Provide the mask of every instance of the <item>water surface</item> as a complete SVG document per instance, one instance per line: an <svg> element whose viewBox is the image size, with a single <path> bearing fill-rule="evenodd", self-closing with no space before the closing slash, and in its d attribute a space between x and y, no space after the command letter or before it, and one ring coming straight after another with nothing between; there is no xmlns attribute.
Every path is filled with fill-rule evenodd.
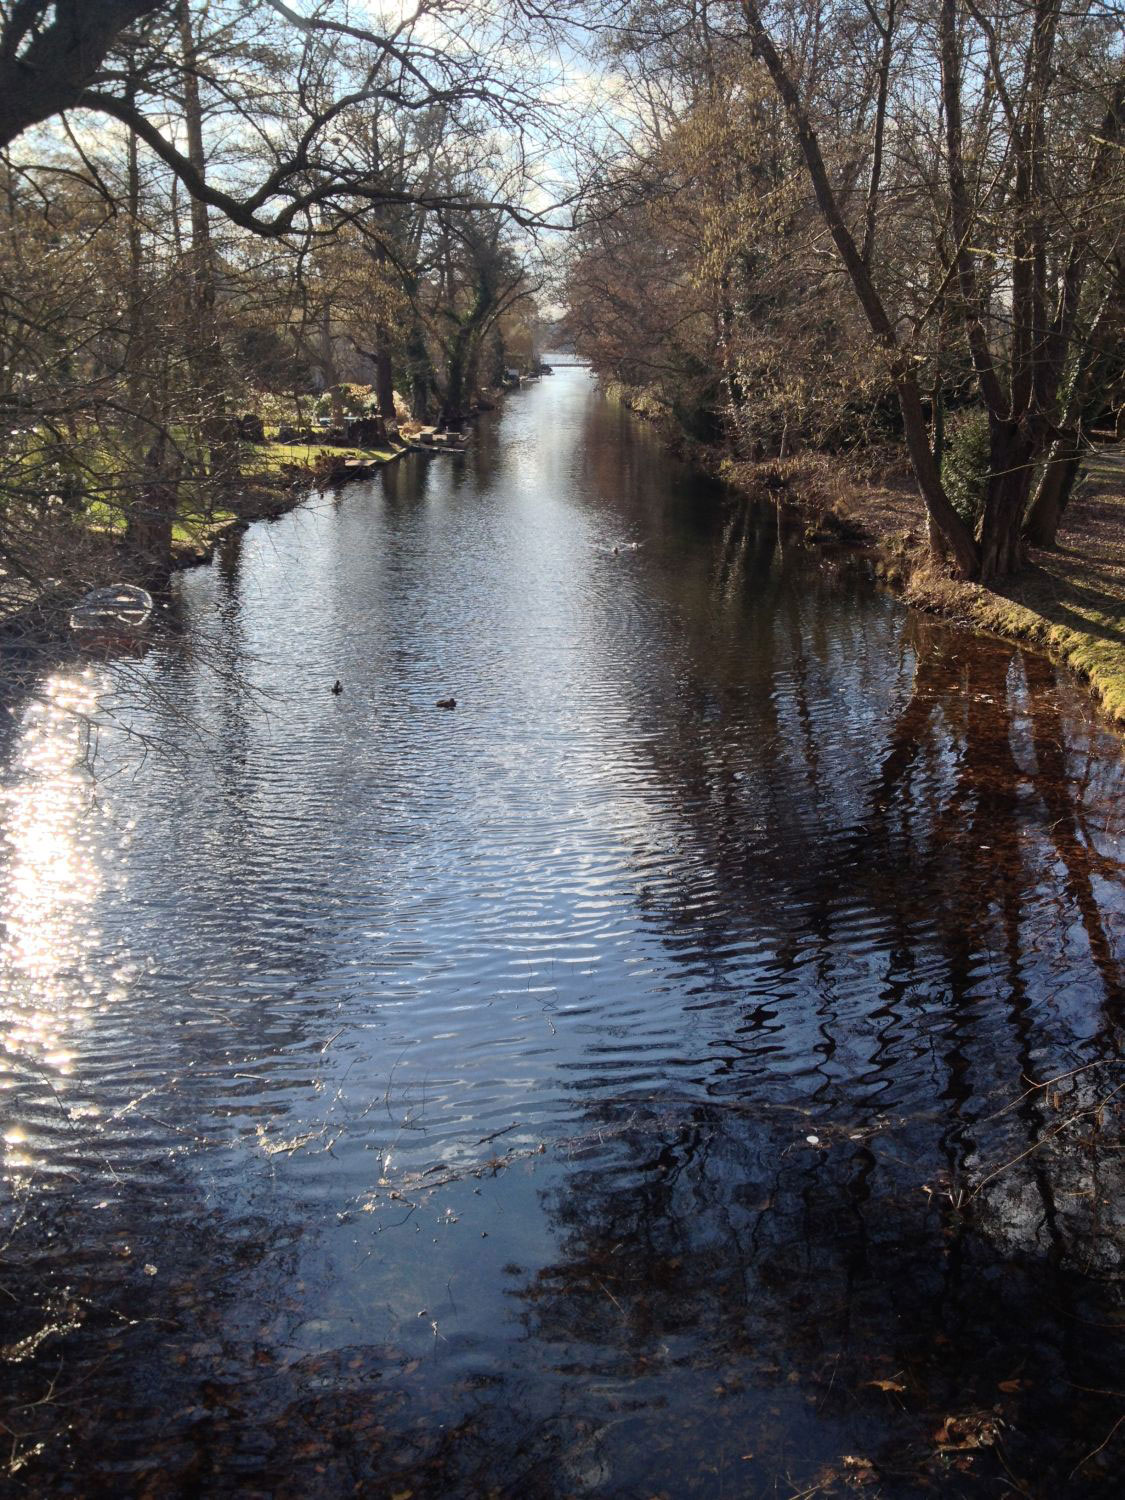
<svg viewBox="0 0 1125 1500"><path fill-rule="evenodd" d="M4 1215L0 1285L5 1482L15 1494L685 1496L1096 1494L1120 1468L1120 1165L1114 1128L1125 951L1122 758L1084 698L1044 660L910 614L867 584L857 560L801 550L772 511L752 511L673 465L649 434L597 396L585 371L559 371L484 423L466 457L413 458L228 542L214 564L177 579L166 631L138 663L58 663L11 703L2 731L5 842L0 870Z"/></svg>

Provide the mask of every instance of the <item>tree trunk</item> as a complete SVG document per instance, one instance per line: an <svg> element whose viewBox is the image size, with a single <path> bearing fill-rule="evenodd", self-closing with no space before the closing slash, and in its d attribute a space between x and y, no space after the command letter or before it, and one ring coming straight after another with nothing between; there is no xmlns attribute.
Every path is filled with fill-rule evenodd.
<svg viewBox="0 0 1125 1500"><path fill-rule="evenodd" d="M379 413L385 423L394 423L396 419L394 396L393 363L391 354L392 342L391 331L383 321L375 324L375 351L368 356L374 365L374 388ZM381 277L385 274L388 257L386 247L380 242L370 252Z"/></svg>
<svg viewBox="0 0 1125 1500"><path fill-rule="evenodd" d="M414 420L424 422L430 412L430 398L433 387L433 370L425 340L425 333L416 320L412 326L407 348L407 354L411 399L411 414Z"/></svg>
<svg viewBox="0 0 1125 1500"><path fill-rule="evenodd" d="M439 429L444 431L454 427L460 428L464 419L464 398L466 369L469 362L469 345L472 330L467 326L458 330L450 351L446 386L439 419Z"/></svg>
<svg viewBox="0 0 1125 1500"><path fill-rule="evenodd" d="M151 371L147 367L142 336L144 308L143 251L140 217L140 181L137 136L130 131L127 138L126 181L126 206L128 218L128 285L126 289L126 340L125 353L127 405L134 459L139 462L145 444L151 436L151 410L152 406ZM131 79L127 92L131 100L134 90Z"/></svg>
<svg viewBox="0 0 1125 1500"><path fill-rule="evenodd" d="M1057 439L1050 450L1045 468L1025 522L1024 533L1030 544L1045 548L1055 548L1058 527L1077 480L1081 460L1075 437Z"/></svg>
<svg viewBox="0 0 1125 1500"><path fill-rule="evenodd" d="M484 337L479 334L472 342L467 363L464 383L463 400L467 414L473 407L481 382L480 368L484 352Z"/></svg>
<svg viewBox="0 0 1125 1500"><path fill-rule="evenodd" d="M887 352L895 382L912 466L929 516L930 534L940 534L943 551L962 577L971 578L977 574L979 558L975 540L948 500L935 465L917 381L901 351L895 331L864 258L852 235L830 181L813 125L795 82L777 50L761 17L761 7L750 0L741 1L756 52L762 58L795 129L820 213L829 231L877 341Z"/></svg>
<svg viewBox="0 0 1125 1500"><path fill-rule="evenodd" d="M489 352L487 370L485 378L488 385L494 387L501 387L507 362L503 337L499 324L494 326L489 341Z"/></svg>
<svg viewBox="0 0 1125 1500"><path fill-rule="evenodd" d="M381 325L377 330L378 348L372 357L375 369L374 386L379 413L385 422L392 423L396 418L394 399L393 368L389 347L389 331Z"/></svg>
<svg viewBox="0 0 1125 1500"><path fill-rule="evenodd" d="M202 433L210 476L215 491L221 494L232 486L239 472L239 452L228 410L221 349L215 314L217 295L214 258L208 206L194 195L190 205L194 302L193 357L202 409ZM206 179L207 163L203 131L203 113L196 66L196 48L189 0L179 0L178 17L183 67L185 119L189 162L202 181Z"/></svg>
<svg viewBox="0 0 1125 1500"><path fill-rule="evenodd" d="M206 159L202 121L202 108L196 66L196 47L192 27L189 0L179 0L178 19L183 68L184 103L188 156L192 166L202 178L206 175ZM210 224L207 205L193 196L190 204L193 268L201 300L213 303Z"/></svg>
<svg viewBox="0 0 1125 1500"><path fill-rule="evenodd" d="M133 22L160 9L165 0L83 0L77 4L5 6L0 26L0 148L5 147L26 129L62 111L77 106L116 40Z"/></svg>
<svg viewBox="0 0 1125 1500"><path fill-rule="evenodd" d="M940 375L935 380L931 393L931 449L935 468L940 480L944 461L945 435L945 410L942 381Z"/></svg>
<svg viewBox="0 0 1125 1500"><path fill-rule="evenodd" d="M449 351L447 380L439 425L442 430L461 426L465 418L465 391L475 380L480 344L487 330L490 317L497 302L497 294L493 279L486 269L481 269L476 296L471 310L459 324Z"/></svg>
<svg viewBox="0 0 1125 1500"><path fill-rule="evenodd" d="M126 549L145 577L156 578L165 577L171 569L173 529L178 506L178 486L181 463L180 456L173 448L165 432L161 431L153 441L146 455L140 496L133 504L128 519L126 535Z"/></svg>
<svg viewBox="0 0 1125 1500"><path fill-rule="evenodd" d="M1082 415L1089 399L1099 362L1098 357L1105 333L1112 330L1120 315L1121 294L1116 287L1111 287L1104 297L1087 339L1087 348L1071 371L1064 410L1058 420L1061 431L1050 446L1043 474L1025 521L1025 534L1028 541L1037 546L1048 548L1054 547L1059 523L1072 492L1079 472L1081 453L1079 442Z"/></svg>
<svg viewBox="0 0 1125 1500"><path fill-rule="evenodd" d="M1026 423L992 418L991 423L990 476L984 509L980 548L980 581L986 583L1002 579L1017 571L1022 561L1021 534L1033 470L1033 442Z"/></svg>
<svg viewBox="0 0 1125 1500"><path fill-rule="evenodd" d="M907 447L916 481L926 506L931 549L939 560L951 562L962 578L971 579L977 575L979 556L972 534L953 508L945 492L935 463L919 390L913 375L902 375L896 385Z"/></svg>

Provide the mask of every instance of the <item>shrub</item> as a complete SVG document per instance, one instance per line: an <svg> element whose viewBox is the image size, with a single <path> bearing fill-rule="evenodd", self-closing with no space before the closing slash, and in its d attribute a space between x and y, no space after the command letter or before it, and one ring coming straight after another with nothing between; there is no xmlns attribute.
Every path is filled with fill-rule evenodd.
<svg viewBox="0 0 1125 1500"><path fill-rule="evenodd" d="M979 409L970 409L954 415L947 425L945 451L942 466L942 480L948 496L955 510L970 528L975 530L983 510L991 461L988 413Z"/></svg>

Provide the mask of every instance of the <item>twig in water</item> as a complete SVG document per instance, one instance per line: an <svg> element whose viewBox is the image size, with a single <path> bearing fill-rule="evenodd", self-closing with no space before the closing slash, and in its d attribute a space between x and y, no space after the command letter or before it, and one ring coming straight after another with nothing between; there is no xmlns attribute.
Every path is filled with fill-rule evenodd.
<svg viewBox="0 0 1125 1500"><path fill-rule="evenodd" d="M1115 1422L1104 1440L1098 1446L1088 1453L1077 1463L1068 1476L1068 1479L1073 1477L1083 1465L1098 1454L1109 1444L1117 1430L1125 1420L1125 1413L1121 1414Z"/></svg>
<svg viewBox="0 0 1125 1500"><path fill-rule="evenodd" d="M626 1314L624 1309L618 1300L613 1294L598 1277L593 1277L594 1281L616 1307L621 1314L623 1320L626 1320Z"/></svg>
<svg viewBox="0 0 1125 1500"><path fill-rule="evenodd" d="M1014 1166L1052 1140L1064 1130L1081 1119L1096 1115L1119 1093L1125 1090L1125 1083L1114 1089L1094 1106L1078 1111L1064 1120L1016 1156L996 1167L981 1180L964 1201L969 1202L973 1201L988 1183L1003 1172ZM960 1208L960 1191L955 1207Z"/></svg>

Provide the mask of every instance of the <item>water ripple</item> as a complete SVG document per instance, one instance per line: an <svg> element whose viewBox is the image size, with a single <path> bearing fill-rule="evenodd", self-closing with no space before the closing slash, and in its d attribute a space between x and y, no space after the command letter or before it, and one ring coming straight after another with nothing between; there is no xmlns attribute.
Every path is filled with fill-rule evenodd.
<svg viewBox="0 0 1125 1500"><path fill-rule="evenodd" d="M639 1493L638 1453L662 1453L659 1490L719 1494L702 1459L725 1429L745 1431L743 1479L765 1494L802 1452L802 1484L861 1441L831 1395L843 1348L816 1344L845 1303L894 1366L854 1369L850 1393L903 1370L946 1415L953 1395L900 1332L914 1321L961 1358L970 1327L937 1328L957 1289L925 1291L959 1228L937 1210L980 1188L982 1242L1058 1267L1105 1254L1088 1206L1109 1184L1099 1146L1034 1154L1001 1191L987 1174L1070 1107L1097 1114L1099 1069L1114 1061L1125 937L1119 756L1084 704L1045 662L904 613L848 574L788 545L776 519L702 490L574 372L519 395L465 459L410 462L247 534L175 586L192 645L167 640L144 663L150 692L131 692L133 735L104 729L93 774L76 757L75 715L115 688L113 675L64 666L16 709L2 784L5 842L0 868L3 1150L23 1308L5 1339L20 1400L36 1402L55 1347L106 1387L79 1400L70 1436L37 1404L20 1418L45 1484L85 1471L93 1494L152 1468L147 1493L236 1492L240 1473L271 1492L340 1493L393 1475L375 1432L393 1433L419 1493L486 1493L471 1435L425 1479L442 1431L474 1408L511 1493L549 1493L516 1432L537 1433L579 1489ZM1109 1383L1043 1322L1046 1359L1060 1380ZM304 1402L335 1435L304 1463L291 1415ZM870 1418L862 1440L898 1442L901 1404ZM675 1412L688 1460L666 1451L659 1412ZM192 1447L201 1412L212 1424L217 1470ZM403 1418L409 1394L433 1417L424 1438ZM1019 1101L1029 1082L1059 1076L1063 1093ZM902 1318L876 1294L884 1279L909 1313ZM617 1391L607 1427L598 1380ZM795 1382L772 1374L784 1346ZM368 1424L361 1392L386 1402Z"/></svg>

